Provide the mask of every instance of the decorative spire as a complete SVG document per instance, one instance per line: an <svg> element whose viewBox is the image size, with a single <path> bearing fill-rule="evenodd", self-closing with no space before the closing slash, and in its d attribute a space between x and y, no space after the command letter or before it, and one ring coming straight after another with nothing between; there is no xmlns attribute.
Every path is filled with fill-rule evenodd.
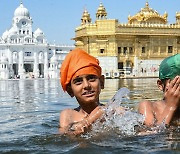
<svg viewBox="0 0 180 154"><path fill-rule="evenodd" d="M149 8L149 4L147 0L145 6L147 8Z"/></svg>
<svg viewBox="0 0 180 154"><path fill-rule="evenodd" d="M24 7L23 2L24 1L20 0L20 7Z"/></svg>
<svg viewBox="0 0 180 154"><path fill-rule="evenodd" d="M106 19L107 17L107 13L105 8L101 2L100 5L97 11L96 16L97 19Z"/></svg>
<svg viewBox="0 0 180 154"><path fill-rule="evenodd" d="M180 12L176 12L176 24L179 24L180 26Z"/></svg>
<svg viewBox="0 0 180 154"><path fill-rule="evenodd" d="M81 19L81 25L87 24L91 23L91 20L90 15L86 9L85 8Z"/></svg>

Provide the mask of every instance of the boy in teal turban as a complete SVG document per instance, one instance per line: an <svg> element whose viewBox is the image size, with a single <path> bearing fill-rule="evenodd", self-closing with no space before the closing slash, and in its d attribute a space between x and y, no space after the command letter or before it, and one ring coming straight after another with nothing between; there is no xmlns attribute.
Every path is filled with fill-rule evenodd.
<svg viewBox="0 0 180 154"><path fill-rule="evenodd" d="M148 126L154 126L162 124L169 125L173 123L173 122L177 122L177 124L180 117L180 54L176 54L176 55L171 56L164 59L161 63L159 69L159 78L157 82L158 88L162 91L164 92L164 96L163 100L152 102L148 101L144 101L139 104L138 109L139 113L144 114L145 118L144 124Z"/></svg>

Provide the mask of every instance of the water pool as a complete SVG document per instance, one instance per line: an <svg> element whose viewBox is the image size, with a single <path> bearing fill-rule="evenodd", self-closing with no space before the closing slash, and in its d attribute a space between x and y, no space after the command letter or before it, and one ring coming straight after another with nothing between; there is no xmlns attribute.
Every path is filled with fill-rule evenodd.
<svg viewBox="0 0 180 154"><path fill-rule="evenodd" d="M59 84L59 80L45 80L40 79L36 80L10 80L0 81L0 114L1 112L0 121L0 153L87 153L85 154L92 153L135 153L180 153L180 128L177 128L171 131L165 131L160 133L143 136L132 135L130 136L124 136L112 131L108 133L100 133L88 138L86 137L69 138L58 134L59 120L59 112L65 108L72 108L77 107L76 100L71 98L65 93L62 90ZM138 102L145 99L154 100L162 98L162 93L157 89L156 82L157 79L106 79L105 88L102 92L100 98L101 102L107 102L120 87L127 87L130 91L130 101L122 104L123 106L127 106L136 111Z"/></svg>

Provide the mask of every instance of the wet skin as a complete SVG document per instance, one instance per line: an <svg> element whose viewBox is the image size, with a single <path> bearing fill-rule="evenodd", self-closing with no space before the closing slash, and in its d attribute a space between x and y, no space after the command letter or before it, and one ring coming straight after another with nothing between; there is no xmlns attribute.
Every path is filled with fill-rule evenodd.
<svg viewBox="0 0 180 154"><path fill-rule="evenodd" d="M163 123L167 125L169 125L175 120L179 120L180 116L180 113L178 112L180 107L180 76L176 76L172 81L170 80L166 80L164 83L160 80L157 81L157 82L159 89L163 91L164 93L164 99L159 101L153 102L148 101L144 101L139 104L139 112L145 116L145 125L150 126L158 125Z"/></svg>
<svg viewBox="0 0 180 154"><path fill-rule="evenodd" d="M71 84L72 94L70 95L74 95L76 98L78 102L85 112L90 113L99 103L99 95L101 91L101 81L97 76L93 75L80 75L82 76L77 76L77 77L71 80Z"/></svg>
<svg viewBox="0 0 180 154"><path fill-rule="evenodd" d="M99 106L99 95L101 91L104 87L104 76L98 77L96 75L86 74L84 75L76 76L74 79L73 77L70 84L67 88L67 91L70 96L73 97L75 96L80 106L80 110L78 111L73 110L75 109L66 109L61 112L60 119L60 127L61 125L60 132L63 133L77 135L82 133L90 127L92 123L96 121L99 117L100 118L103 112L102 107Z"/></svg>

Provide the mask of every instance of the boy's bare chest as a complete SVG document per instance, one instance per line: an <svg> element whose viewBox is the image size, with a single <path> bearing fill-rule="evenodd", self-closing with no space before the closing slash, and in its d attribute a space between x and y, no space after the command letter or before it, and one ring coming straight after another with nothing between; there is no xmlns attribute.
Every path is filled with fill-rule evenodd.
<svg viewBox="0 0 180 154"><path fill-rule="evenodd" d="M69 120L72 122L78 122L83 120L86 116L85 114L80 113L76 111L74 113L73 111L70 115L69 113Z"/></svg>

